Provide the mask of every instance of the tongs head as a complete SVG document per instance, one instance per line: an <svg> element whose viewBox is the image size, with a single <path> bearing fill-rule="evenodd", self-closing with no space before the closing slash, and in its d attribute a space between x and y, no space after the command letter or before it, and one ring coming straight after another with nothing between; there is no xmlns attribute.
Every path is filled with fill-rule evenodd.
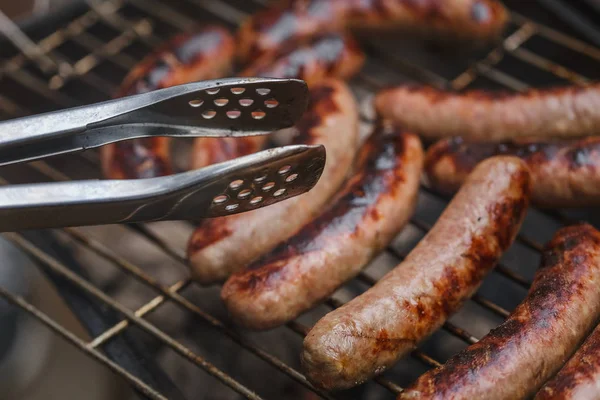
<svg viewBox="0 0 600 400"><path fill-rule="evenodd" d="M325 150L323 146L295 145L272 149L193 171L164 177L133 180L114 180L78 181L55 183L16 185L0 187L0 231L11 231L31 229L168 220L196 220L204 218L224 216L258 209L307 192L318 182L325 164Z"/></svg>
<svg viewBox="0 0 600 400"><path fill-rule="evenodd" d="M157 136L188 137L237 137L267 134L277 130L293 126L305 111L308 101L308 90L304 81L291 79L259 78L231 78L191 83L86 106L7 121L0 123L0 166L18 162L29 161L54 155L94 148L111 143L129 139Z"/></svg>

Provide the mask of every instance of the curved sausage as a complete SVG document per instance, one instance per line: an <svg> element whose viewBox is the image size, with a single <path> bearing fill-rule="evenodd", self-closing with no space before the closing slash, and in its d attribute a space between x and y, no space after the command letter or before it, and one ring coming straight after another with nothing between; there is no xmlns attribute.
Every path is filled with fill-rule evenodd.
<svg viewBox="0 0 600 400"><path fill-rule="evenodd" d="M342 183L350 166L356 152L358 123L357 106L351 92L343 82L335 80L328 80L310 90L310 107L297 125L298 133L294 143L322 144L326 147L327 159L324 171L318 183L309 193L266 208L238 215L224 217L204 221L191 237L188 247L188 256L193 276L200 284L210 284L225 280L231 273L248 265L253 261L271 250L281 241L287 239L307 223L320 213L321 209Z"/></svg>
<svg viewBox="0 0 600 400"><path fill-rule="evenodd" d="M486 161L478 166L429 232L401 263L364 294L326 315L313 327L304 340L302 359L307 378L316 385L325 389L345 389L359 384L389 368L442 325L477 289L488 272L493 268L504 251L510 246L520 227L528 206L530 187L530 178L526 164L514 157L497 157Z"/></svg>
<svg viewBox="0 0 600 400"><path fill-rule="evenodd" d="M555 377L545 384L535 397L535 400L577 400L600 399L600 326L598 326L590 335L581 347L558 373Z"/></svg>
<svg viewBox="0 0 600 400"><path fill-rule="evenodd" d="M382 91L376 96L375 106L379 115L411 130L425 138L431 140L459 136L471 141L499 141L523 138L558 138L592 136L599 134L600 118L600 84L594 84L587 87L578 87L574 86L548 89L532 89L523 93L496 92L476 90L460 93L449 92L428 87L412 86L403 86Z"/></svg>
<svg viewBox="0 0 600 400"><path fill-rule="evenodd" d="M328 78L349 79L359 71L364 63L365 57L355 40L348 35L329 34L316 37L309 43L302 44L294 43L287 49L281 49L275 57L268 55L257 60L240 74L241 76L254 77L290 78L305 80L310 87ZM191 162L191 168L195 169L254 153L261 149L268 137L266 136L239 138L200 138L195 141Z"/></svg>
<svg viewBox="0 0 600 400"><path fill-rule="evenodd" d="M235 47L234 39L227 29L217 26L209 26L197 32L189 34L180 34L143 59L125 78L116 97L137 94L199 80L212 79L226 75L231 69ZM135 139L104 146L101 150L101 157L104 175L109 178L119 179L147 178L171 174L173 171L170 157L169 138L164 137Z"/></svg>
<svg viewBox="0 0 600 400"><path fill-rule="evenodd" d="M282 5L270 7L253 15L241 25L238 36L240 45L239 50L241 59L250 60L267 53L272 53L290 40L299 41L323 32L339 31L349 28L379 29L384 28L397 28L409 31L437 35L441 38L452 37L474 41L485 41L498 37L508 19L508 13L501 3L495 0L426 0L420 1L404 0L301 0Z"/></svg>
<svg viewBox="0 0 600 400"><path fill-rule="evenodd" d="M560 229L545 248L541 264L527 297L500 326L492 330L481 340L454 356L444 365L423 375L399 396L398 400L417 399L459 399L478 400L523 399L533 395L540 386L560 368L594 326L600 314L600 233L589 225L583 224Z"/></svg>
<svg viewBox="0 0 600 400"><path fill-rule="evenodd" d="M235 321L246 327L254 329L270 329L289 321L316 305L330 295L342 284L353 277L397 235L407 222L415 209L423 158L423 151L418 136L395 129L388 129L381 127L375 132L358 154L362 165L356 175L349 180L328 210L304 227L289 240L279 244L275 250L245 270L232 275L223 287L221 294L229 312Z"/></svg>
<svg viewBox="0 0 600 400"><path fill-rule="evenodd" d="M490 143L469 143L460 138L454 138L440 141L428 150L426 160L426 171L431 185L441 191L452 194L457 190L477 164L486 158L497 155L512 155L520 157L528 164L532 175L533 188L532 201L537 205L543 207L575 207L600 205L600 138L591 137L578 140L541 142L533 141Z"/></svg>

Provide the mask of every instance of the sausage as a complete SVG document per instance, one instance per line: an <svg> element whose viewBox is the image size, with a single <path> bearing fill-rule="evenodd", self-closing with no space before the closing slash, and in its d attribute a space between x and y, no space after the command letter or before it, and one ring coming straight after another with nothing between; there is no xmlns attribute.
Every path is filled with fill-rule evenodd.
<svg viewBox="0 0 600 400"><path fill-rule="evenodd" d="M336 77L340 79L348 79L355 75L361 68L365 60L365 56L355 40L349 35L331 33L313 37L309 43L290 43L274 58L268 55L260 58L242 72L242 76L253 76L302 79L308 83L309 87L329 77Z"/></svg>
<svg viewBox="0 0 600 400"><path fill-rule="evenodd" d="M246 269L231 276L222 289L221 296L234 320L245 327L260 330L273 328L291 320L321 302L345 282L353 277L397 235L407 222L415 208L423 159L422 146L417 136L394 129L379 127L362 148L358 158L361 162L358 173L348 181L328 210L304 227L289 240L279 244L274 251Z"/></svg>
<svg viewBox="0 0 600 400"><path fill-rule="evenodd" d="M231 69L235 48L234 39L227 29L217 26L209 26L194 33L180 34L143 59L125 78L116 97L138 94L199 80L212 79L226 75ZM149 178L173 173L169 147L170 138L162 137L135 139L104 146L101 151L101 157L104 174L107 178L118 179Z"/></svg>
<svg viewBox="0 0 600 400"><path fill-rule="evenodd" d="M528 206L531 182L527 167L523 161L513 157L497 157L485 161L477 167L430 231L400 264L365 293L326 315L313 327L304 340L302 362L307 377L313 384L328 390L344 389L357 385L386 370L441 326L477 289L485 276L494 266L504 251L510 246L520 227Z"/></svg>
<svg viewBox="0 0 600 400"><path fill-rule="evenodd" d="M532 140L495 143L469 143L458 137L440 141L428 150L426 158L426 171L431 185L441 191L447 193L454 193L479 162L494 155L512 155L520 157L528 164L533 178L533 188L532 201L537 205L543 207L575 207L600 205L600 138L590 137L577 140L558 140L542 142Z"/></svg>
<svg viewBox="0 0 600 400"><path fill-rule="evenodd" d="M600 314L600 233L589 225L584 224L567 227L559 230L545 248L541 264L527 297L500 326L492 330L482 339L453 357L442 366L423 375L399 396L398 400L417 399L460 399L477 400L520 399L529 398L550 377L556 373L593 327Z"/></svg>
<svg viewBox="0 0 600 400"><path fill-rule="evenodd" d="M547 89L532 89L522 93L497 92L474 90L462 93L455 93L422 86L402 86L381 91L375 98L375 107L379 115L409 129L429 140L434 140L456 136L461 136L467 140L495 142L523 138L568 138L598 135L600 122L600 84L593 84L587 87L571 86Z"/></svg>
<svg viewBox="0 0 600 400"><path fill-rule="evenodd" d="M349 28L371 29L394 28L433 35L441 38L454 37L471 41L487 41L497 37L502 31L508 19L508 12L498 0L426 0L420 1L402 0L300 0L289 2L283 5L273 6L255 14L242 23L239 32L239 55L242 60L250 60L265 54L272 53L289 41L298 41L315 36L317 33L339 31Z"/></svg>
<svg viewBox="0 0 600 400"><path fill-rule="evenodd" d="M286 49L281 49L274 58L269 55L258 59L242 72L240 76L255 77L292 78L305 80L310 87L328 78L335 77L342 79L348 79L357 73L364 63L365 58L364 54L354 39L347 35L327 34L316 37L310 43L293 43ZM266 135L241 138L200 138L196 140L192 154L191 168L195 169L234 158L254 153L262 148L267 139Z"/></svg>
<svg viewBox="0 0 600 400"><path fill-rule="evenodd" d="M193 278L203 285L224 281L231 273L248 265L253 261L271 250L281 241L289 238L304 225L317 216L326 202L336 191L342 183L350 166L357 148L358 126L357 106L353 96L349 89L342 81L329 80L311 88L310 93L310 104L307 111L296 126L298 133L294 141L298 144L323 144L327 152L327 162L323 173L317 185L308 193L266 208L242 214L213 219L204 221L193 234L188 245L188 256Z"/></svg>
<svg viewBox="0 0 600 400"><path fill-rule="evenodd" d="M535 397L535 400L581 400L596 399L600 398L600 324L590 335L581 347L558 373L555 377L545 384Z"/></svg>

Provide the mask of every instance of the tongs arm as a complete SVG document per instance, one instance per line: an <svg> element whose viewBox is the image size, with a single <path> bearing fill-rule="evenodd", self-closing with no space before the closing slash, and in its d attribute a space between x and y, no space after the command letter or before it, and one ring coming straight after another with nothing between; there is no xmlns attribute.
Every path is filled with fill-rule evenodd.
<svg viewBox="0 0 600 400"><path fill-rule="evenodd" d="M265 134L294 125L303 113L308 103L306 83L298 80L263 78L230 78L226 79L191 83L90 105L7 121L0 123L0 166L18 162L28 161L55 155L88 149L128 139L157 136L192 137L204 136L215 137L236 137Z"/></svg>

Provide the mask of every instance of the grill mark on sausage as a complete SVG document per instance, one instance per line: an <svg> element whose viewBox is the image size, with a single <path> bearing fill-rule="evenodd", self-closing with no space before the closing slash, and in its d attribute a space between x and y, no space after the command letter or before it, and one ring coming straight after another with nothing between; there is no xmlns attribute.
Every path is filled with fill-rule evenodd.
<svg viewBox="0 0 600 400"><path fill-rule="evenodd" d="M405 180L398 168L398 161L405 156L404 137L394 134L376 132L368 142L364 145L358 158L365 154L375 155L366 161L363 169L346 184L345 195L336 200L332 207L306 226L288 241L282 243L266 256L249 266L246 270L253 270L270 271L262 276L276 283L276 279L272 279L270 275L284 267L286 260L293 256L305 254L314 251L321 250L323 245L327 245L326 237L335 237L345 232L352 236L357 234L363 220L377 211L372 207L375 201L386 196L390 187L390 181L395 180L400 181ZM243 285L240 290L246 289Z"/></svg>
<svg viewBox="0 0 600 400"><path fill-rule="evenodd" d="M538 205L560 207L597 204L599 196L595 189L600 178L600 138L592 137L575 140L557 140L542 142L536 140L510 141L495 143L468 142L459 137L438 141L428 150L425 165L425 170L432 185L442 192L454 192L477 164L487 158L497 155L512 155L523 159L528 165L534 177L534 200Z"/></svg>
<svg viewBox="0 0 600 400"><path fill-rule="evenodd" d="M599 279L598 255L600 251L600 234L590 225L582 224L561 229L545 247L542 263L527 297L509 317L506 321L479 341L451 358L443 367L427 372L401 394L397 399L421 398L445 398L452 395L462 398L478 399L521 398L529 396L550 376L558 369L564 360L562 350L568 355L574 350L582 336L600 313L600 297L592 298L591 314L582 316L580 321L575 320L578 316L569 311L573 307L580 307L594 291ZM537 341L550 341L558 350L544 348ZM493 390L489 384L495 380L497 384ZM557 343L564 339L568 344ZM566 338L561 332L569 332ZM524 373L526 378L519 378Z"/></svg>
<svg viewBox="0 0 600 400"><path fill-rule="evenodd" d="M324 212L286 241L281 243L269 254L251 265L246 270L233 274L223 287L221 295L233 320L248 328L261 330L275 327L293 319L323 300L344 282L356 275L381 248L392 239L405 224L415 206L422 161L422 148L417 136L393 128L379 126L362 148L355 165L356 175L349 180Z"/></svg>
<svg viewBox="0 0 600 400"><path fill-rule="evenodd" d="M224 218L225 223L232 228L231 237L215 241L209 246L201 248L190 243L188 254L194 278L202 284L208 284L227 279L230 274L245 267L277 246L278 242L291 237L294 233L318 214L328 199L342 182L356 149L357 135L357 122L356 105L350 91L343 82L331 79L324 81L311 89L312 97L308 110L296 127L299 132L293 142L306 144L321 143L327 147L328 159L321 180L326 183L318 184L309 196L300 196L272 207ZM277 226L272 229L264 229L264 218L275 218ZM236 250L245 246L244 252Z"/></svg>
<svg viewBox="0 0 600 400"><path fill-rule="evenodd" d="M335 76L341 78L349 78L357 72L364 62L364 54L354 39L350 35L332 34L321 34L308 42L293 40L288 42L273 56L269 55L261 57L240 75L245 76L258 76L284 78L293 78L305 80L310 86L328 76Z"/></svg>
<svg viewBox="0 0 600 400"><path fill-rule="evenodd" d="M372 288L347 304L323 317L308 334L304 342L303 363L307 376L311 382L327 389L341 389L350 387L381 372L413 349L416 344L430 335L475 292L484 277L493 267L502 253L513 239L524 216L530 189L529 173L524 163L518 159L505 157L487 161L474 172L469 182L446 209L436 225L399 266L389 273ZM373 337L380 329L386 329L393 337L406 340L406 346L376 353L370 352L377 343L361 337ZM355 335L355 340L339 338L338 333ZM506 215L515 212L519 216Z"/></svg>
<svg viewBox="0 0 600 400"><path fill-rule="evenodd" d="M188 247L188 252L192 253L202 249L214 243L224 239L232 234L232 231L227 226L226 219L219 219L216 218L210 219L203 220L200 226L203 229L196 229L190 239Z"/></svg>

